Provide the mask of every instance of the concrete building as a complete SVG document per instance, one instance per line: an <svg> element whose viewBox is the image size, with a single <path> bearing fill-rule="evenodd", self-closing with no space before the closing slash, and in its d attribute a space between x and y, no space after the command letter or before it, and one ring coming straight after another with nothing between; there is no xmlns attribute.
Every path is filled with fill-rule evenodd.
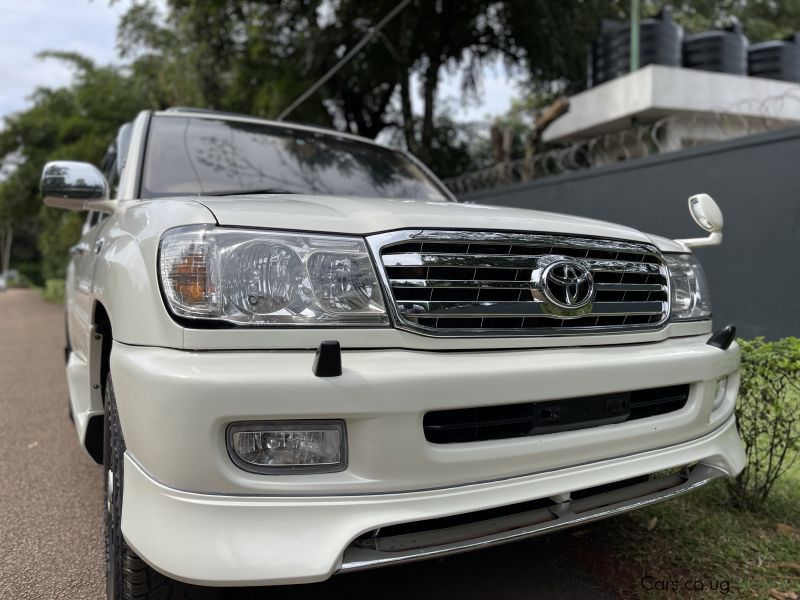
<svg viewBox="0 0 800 600"><path fill-rule="evenodd" d="M666 152L800 124L800 84L768 79L657 65L649 65L634 72L617 78L571 97L569 110L544 131L543 142L585 144L592 164L598 165L655 153Z"/></svg>

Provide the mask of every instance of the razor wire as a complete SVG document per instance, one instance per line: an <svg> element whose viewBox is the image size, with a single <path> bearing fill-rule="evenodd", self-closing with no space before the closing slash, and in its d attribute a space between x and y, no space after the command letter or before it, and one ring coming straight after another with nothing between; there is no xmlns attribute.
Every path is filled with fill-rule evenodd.
<svg viewBox="0 0 800 600"><path fill-rule="evenodd" d="M649 122L639 123L625 129L573 141L567 144L555 145L528 157L500 162L484 168L445 179L444 183L456 195L503 186L534 181L542 178L587 170L592 168L714 143L776 130L800 124L800 85L780 95L739 101L709 113L674 114Z"/></svg>

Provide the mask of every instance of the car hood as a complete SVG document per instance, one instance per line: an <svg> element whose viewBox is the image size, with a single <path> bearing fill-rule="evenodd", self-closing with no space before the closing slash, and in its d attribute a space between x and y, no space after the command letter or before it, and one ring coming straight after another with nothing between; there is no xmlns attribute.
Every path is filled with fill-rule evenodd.
<svg viewBox="0 0 800 600"><path fill-rule="evenodd" d="M591 219L532 210L464 203L400 199L317 196L290 194L272 194L229 197L196 197L191 199L206 206L213 214L220 225L363 235L400 229L414 229L418 228L542 232L627 240L654 243L647 235L628 227Z"/></svg>

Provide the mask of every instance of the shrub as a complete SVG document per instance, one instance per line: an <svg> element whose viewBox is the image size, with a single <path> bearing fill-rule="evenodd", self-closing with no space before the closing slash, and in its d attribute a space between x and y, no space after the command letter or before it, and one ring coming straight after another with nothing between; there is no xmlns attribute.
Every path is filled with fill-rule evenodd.
<svg viewBox="0 0 800 600"><path fill-rule="evenodd" d="M742 381L736 412L740 435L746 447L747 465L740 475L729 482L730 497L734 504L742 508L756 509L765 501L777 479L790 468L797 458L800 447L800 339L791 337L768 343L762 338L747 341L739 340L742 350Z"/></svg>
<svg viewBox="0 0 800 600"><path fill-rule="evenodd" d="M63 303L65 292L65 279L47 279L45 282L45 287L43 291L43 297L47 300L55 302Z"/></svg>

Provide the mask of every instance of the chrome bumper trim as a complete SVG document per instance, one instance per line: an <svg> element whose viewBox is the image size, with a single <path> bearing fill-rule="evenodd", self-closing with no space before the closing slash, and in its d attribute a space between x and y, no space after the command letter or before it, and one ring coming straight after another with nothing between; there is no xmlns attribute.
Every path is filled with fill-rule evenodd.
<svg viewBox="0 0 800 600"><path fill-rule="evenodd" d="M351 544L345 551L337 573L353 572L455 554L520 540L610 517L670 499L702 487L719 478L728 476L721 470L708 465L699 464L679 475L671 475L624 487L610 492L600 493L577 500L555 503L548 507L466 525L383 538L372 548ZM514 522L515 526L507 530L486 534L480 531L489 528L496 530L506 523ZM465 539L464 532L472 529L474 535ZM381 545L398 547L394 551L380 548ZM519 526L521 518L528 524Z"/></svg>

